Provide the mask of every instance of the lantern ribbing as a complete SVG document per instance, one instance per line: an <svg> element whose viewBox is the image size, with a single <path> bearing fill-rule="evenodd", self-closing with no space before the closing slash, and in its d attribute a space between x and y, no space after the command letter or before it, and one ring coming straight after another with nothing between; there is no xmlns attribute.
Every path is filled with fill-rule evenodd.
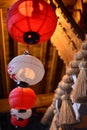
<svg viewBox="0 0 87 130"><path fill-rule="evenodd" d="M52 6L45 1L43 0L19 0L10 7L7 14L7 20L6 18L7 23L7 27L8 31L14 40L18 41L18 42L30 44L42 43L47 40L49 40L55 30L57 23L57 17L55 11Z"/></svg>

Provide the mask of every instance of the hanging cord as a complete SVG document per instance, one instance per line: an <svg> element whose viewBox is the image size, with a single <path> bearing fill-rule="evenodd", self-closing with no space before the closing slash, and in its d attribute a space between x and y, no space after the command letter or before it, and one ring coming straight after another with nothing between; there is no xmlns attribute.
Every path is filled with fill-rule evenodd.
<svg viewBox="0 0 87 130"><path fill-rule="evenodd" d="M30 55L29 45L27 44L26 43L26 48L23 53L23 54L28 55Z"/></svg>

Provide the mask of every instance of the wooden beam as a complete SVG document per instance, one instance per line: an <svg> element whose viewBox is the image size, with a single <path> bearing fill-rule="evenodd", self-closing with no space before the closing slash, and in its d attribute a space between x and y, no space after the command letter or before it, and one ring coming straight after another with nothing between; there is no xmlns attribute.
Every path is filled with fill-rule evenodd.
<svg viewBox="0 0 87 130"><path fill-rule="evenodd" d="M3 91L2 92L4 97L8 97L7 96L9 92L8 78L7 71L7 62L6 64L7 60L6 49L5 39L4 35L5 37L4 32L3 19L2 9L0 9L0 56L1 70L0 69L2 76L1 74L2 79L2 83Z"/></svg>
<svg viewBox="0 0 87 130"><path fill-rule="evenodd" d="M49 64L48 68L50 68L50 64L51 64L51 68L49 72L46 73L49 75L46 75L50 78L46 81L46 86L47 86L49 87L45 87L45 93L49 93L53 91L53 86L55 81L56 83L55 78L56 78L55 75L57 70L57 66L58 60L57 62L58 58L58 54L57 51L55 47L50 48L53 50L52 56L48 56L51 57L51 62ZM51 53L50 52L50 54L51 54Z"/></svg>
<svg viewBox="0 0 87 130"><path fill-rule="evenodd" d="M75 4L77 0L62 0L64 4L64 5L68 6L73 5Z"/></svg>
<svg viewBox="0 0 87 130"><path fill-rule="evenodd" d="M84 34L80 29L78 25L75 21L71 15L68 11L67 8L66 8L61 0L55 0L60 8L63 14L63 15L67 21L71 26L73 28L73 32L78 35L78 38L82 40L84 40L85 39L85 35Z"/></svg>
<svg viewBox="0 0 87 130"><path fill-rule="evenodd" d="M76 4L74 5L73 12L73 17L77 24L81 27L83 24L82 20L83 21L82 13L83 15L83 9L82 0L77 0Z"/></svg>
<svg viewBox="0 0 87 130"><path fill-rule="evenodd" d="M37 99L34 107L35 108L48 107L52 102L52 101L54 94L52 93L48 93L50 94L41 94L37 95ZM7 98L3 99L0 99L0 111L1 113L8 112L10 110L10 106Z"/></svg>
<svg viewBox="0 0 87 130"><path fill-rule="evenodd" d="M85 116L81 116L81 120L79 124L78 122L78 125L74 126L74 129L72 130L77 130L76 128L78 128L78 130L83 130L84 128L86 130L87 128L87 115L83 115Z"/></svg>
<svg viewBox="0 0 87 130"><path fill-rule="evenodd" d="M80 50L82 42L85 38L84 34L83 33L80 29L78 25L77 25L75 21L72 17L70 13L68 12L66 8L62 2L63 1L57 0L53 0L55 1L54 4L56 4L56 13L58 17L58 20L56 28L54 33L51 38L51 43L55 46L58 51L59 56L61 57L66 65L67 66L68 66L70 61L73 60L74 54L78 51Z"/></svg>
<svg viewBox="0 0 87 130"><path fill-rule="evenodd" d="M83 3L87 4L87 0L83 0Z"/></svg>

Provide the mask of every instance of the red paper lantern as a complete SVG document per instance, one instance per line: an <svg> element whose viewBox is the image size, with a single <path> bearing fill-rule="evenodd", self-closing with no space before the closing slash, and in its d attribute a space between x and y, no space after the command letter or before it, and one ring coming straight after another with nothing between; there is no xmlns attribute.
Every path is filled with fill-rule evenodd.
<svg viewBox="0 0 87 130"><path fill-rule="evenodd" d="M43 0L20 0L13 4L9 10L7 14L7 25L8 31L12 37L14 39L19 42L31 44L41 43L49 39L52 35L56 27L57 22L57 18L55 12L55 10L51 7L52 6L45 1Z"/></svg>
<svg viewBox="0 0 87 130"><path fill-rule="evenodd" d="M17 120L15 116L11 116L11 124L15 126L24 127L28 124L28 119L18 120L20 119Z"/></svg>
<svg viewBox="0 0 87 130"><path fill-rule="evenodd" d="M35 92L30 88L26 88L18 87L14 89L10 92L9 97L9 103L11 107L11 108L20 109L25 109L23 110L27 109L32 108L34 105L36 101L36 97Z"/></svg>

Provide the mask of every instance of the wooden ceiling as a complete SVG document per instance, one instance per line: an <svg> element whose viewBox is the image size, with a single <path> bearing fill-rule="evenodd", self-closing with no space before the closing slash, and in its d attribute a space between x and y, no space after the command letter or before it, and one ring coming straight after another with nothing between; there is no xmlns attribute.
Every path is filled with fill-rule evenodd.
<svg viewBox="0 0 87 130"><path fill-rule="evenodd" d="M29 45L27 45L14 41L8 33L7 27L6 24L6 15L9 8L16 0L3 0L1 1L0 2L0 71L0 98L7 98L9 93L16 85L16 83L10 79L8 74L7 71L7 67L10 60L16 56L22 54L26 50L28 50L30 54L40 59L42 62L44 66L45 70L45 74L43 78L39 83L32 86L31 86L34 91L35 91L37 95L42 94L42 95L47 94L51 95L54 91L56 88L58 83L62 78L62 77L65 73L66 68L69 66L70 61L74 59L74 54L80 50L82 42L85 40L85 36L87 32L87 1L85 0L51 0L46 1L48 2L50 1L50 3L54 8L58 17L58 21L56 29L54 33L50 39L41 44L33 45L35 46Z"/></svg>

